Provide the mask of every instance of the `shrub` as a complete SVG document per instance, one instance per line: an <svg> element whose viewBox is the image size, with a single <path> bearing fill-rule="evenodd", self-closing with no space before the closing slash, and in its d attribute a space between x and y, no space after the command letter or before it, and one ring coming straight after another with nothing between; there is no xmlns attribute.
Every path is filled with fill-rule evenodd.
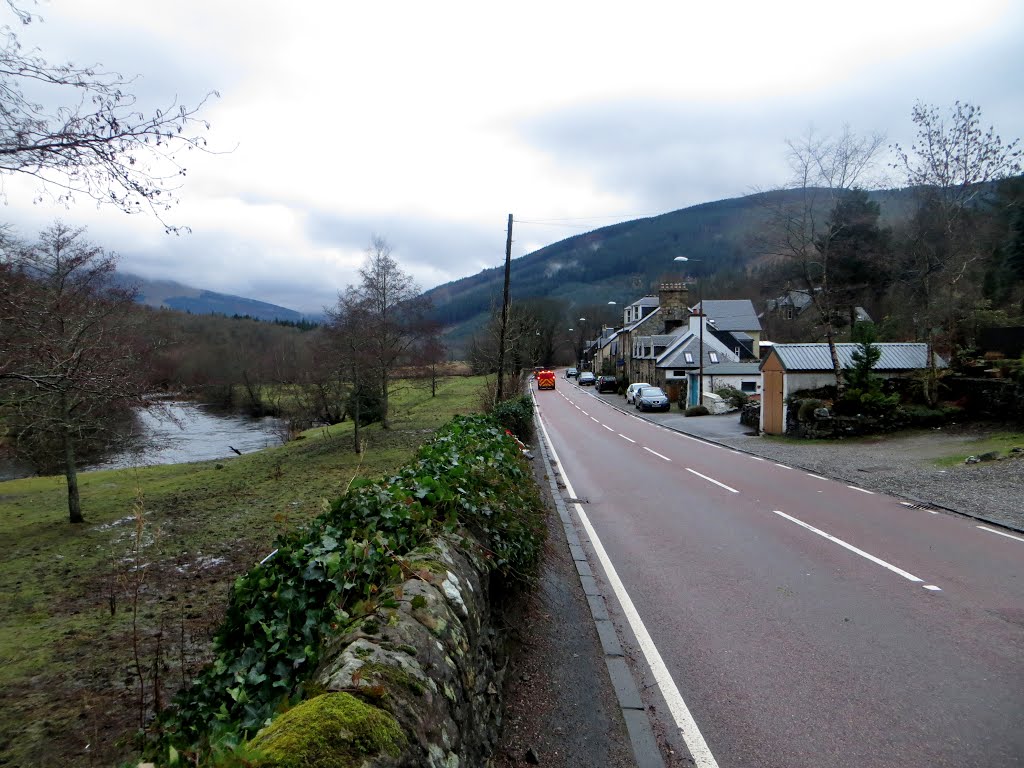
<svg viewBox="0 0 1024 768"><path fill-rule="evenodd" d="M709 415L709 411L704 405L696 405L686 408L685 412L685 416L689 417Z"/></svg>
<svg viewBox="0 0 1024 768"><path fill-rule="evenodd" d="M533 433L533 403L530 397L525 395L521 395L511 399L502 401L492 409L491 414L497 422L510 431L525 442L531 440Z"/></svg>
<svg viewBox="0 0 1024 768"><path fill-rule="evenodd" d="M845 415L861 415L884 419L894 418L899 407L900 399L898 394L885 394L877 390L864 390L856 388L851 388L846 390L843 397L835 403L836 412Z"/></svg>
<svg viewBox="0 0 1024 768"><path fill-rule="evenodd" d="M456 416L394 476L377 480L355 479L348 492L305 528L278 537L275 556L235 579L224 622L214 637L213 662L174 700L174 707L161 714L160 742L149 745L148 754L168 754L168 744L182 751L198 766L222 739L225 743L257 732L286 698L302 695L302 684L319 663L321 636L355 622L371 605L386 606L395 599L388 587L404 580L403 557L443 530L467 530L480 536L492 573L492 590L534 577L545 533L542 504L521 450L492 416Z"/></svg>
<svg viewBox="0 0 1024 768"><path fill-rule="evenodd" d="M745 393L733 387L726 386L715 390L714 393L723 398L732 408L741 408L749 402L749 396Z"/></svg>
<svg viewBox="0 0 1024 768"><path fill-rule="evenodd" d="M909 426L916 427L935 427L944 425L959 418L963 413L963 409L956 406L944 406L935 408L924 405L908 405L901 408Z"/></svg>
<svg viewBox="0 0 1024 768"><path fill-rule="evenodd" d="M355 419L358 409L358 419L361 426L383 421L384 417L384 408L383 399L379 391L372 387L365 385L360 385L352 390L347 401L346 408L348 415Z"/></svg>
<svg viewBox="0 0 1024 768"><path fill-rule="evenodd" d="M797 413L798 422L808 422L814 420L814 412L820 408L826 407L826 403L819 399L809 398L799 401L798 400Z"/></svg>

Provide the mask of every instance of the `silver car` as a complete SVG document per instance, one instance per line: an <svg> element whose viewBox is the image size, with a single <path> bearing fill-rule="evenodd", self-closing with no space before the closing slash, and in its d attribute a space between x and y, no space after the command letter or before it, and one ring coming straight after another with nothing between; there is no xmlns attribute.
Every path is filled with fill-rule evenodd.
<svg viewBox="0 0 1024 768"><path fill-rule="evenodd" d="M636 397L636 408L642 411L653 410L661 410L668 411L670 408L670 401L665 392L658 387L645 387L640 389Z"/></svg>
<svg viewBox="0 0 1024 768"><path fill-rule="evenodd" d="M643 388L651 387L650 383L642 382L633 383L628 386L625 393L625 398L627 403L634 404L638 391Z"/></svg>

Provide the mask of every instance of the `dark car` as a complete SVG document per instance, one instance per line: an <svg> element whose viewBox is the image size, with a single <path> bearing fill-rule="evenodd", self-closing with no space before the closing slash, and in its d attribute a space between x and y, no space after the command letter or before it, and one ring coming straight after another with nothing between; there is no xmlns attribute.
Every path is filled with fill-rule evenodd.
<svg viewBox="0 0 1024 768"><path fill-rule="evenodd" d="M596 379L593 373L588 371L578 373L578 384L582 386L592 386L596 383Z"/></svg>
<svg viewBox="0 0 1024 768"><path fill-rule="evenodd" d="M565 378L574 378L578 376L579 372L575 367L571 367L566 370L565 374Z"/></svg>
<svg viewBox="0 0 1024 768"><path fill-rule="evenodd" d="M614 376L600 376L597 380L596 385L596 389L599 393L610 392L615 393L618 389L618 382Z"/></svg>
<svg viewBox="0 0 1024 768"><path fill-rule="evenodd" d="M653 410L661 410L668 411L670 408L670 402L668 397L664 391L657 387L647 387L640 389L636 397L636 408L642 411Z"/></svg>

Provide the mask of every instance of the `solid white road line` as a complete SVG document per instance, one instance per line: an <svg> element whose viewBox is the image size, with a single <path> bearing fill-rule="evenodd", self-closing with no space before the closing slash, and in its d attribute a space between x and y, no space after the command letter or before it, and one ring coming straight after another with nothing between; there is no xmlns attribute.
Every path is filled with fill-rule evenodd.
<svg viewBox="0 0 1024 768"><path fill-rule="evenodd" d="M660 654L616 571L588 517L580 504L576 503L575 508L581 524L589 537L590 542L646 660L652 675L684 740L697 768L718 768L718 765L670 674ZM578 498L563 469L543 422L541 427L558 471L571 498Z"/></svg>
<svg viewBox="0 0 1024 768"><path fill-rule="evenodd" d="M628 441L635 444L636 441L620 433L619 432L619 436Z"/></svg>
<svg viewBox="0 0 1024 768"><path fill-rule="evenodd" d="M816 479L823 480L827 480L827 478L811 473L806 473L807 475L808 476Z"/></svg>
<svg viewBox="0 0 1024 768"><path fill-rule="evenodd" d="M1019 537L1011 534L996 530L982 525L975 526L981 530L985 531L1009 538L1017 541L1024 542L1024 538Z"/></svg>
<svg viewBox="0 0 1024 768"><path fill-rule="evenodd" d="M919 583L924 582L920 578L902 569L853 546L846 542L785 513L778 510L773 510L774 513L847 549L899 575L912 582ZM929 584L926 588L940 591L938 587Z"/></svg>
<svg viewBox="0 0 1024 768"><path fill-rule="evenodd" d="M734 493L738 493L738 490L735 489L701 473L690 468L686 468L687 471L695 475L724 489Z"/></svg>
<svg viewBox="0 0 1024 768"><path fill-rule="evenodd" d="M781 468L790 469L792 468L788 466L780 463L775 463L775 467L776 466Z"/></svg>
<svg viewBox="0 0 1024 768"><path fill-rule="evenodd" d="M672 461L669 458L647 447L644 447L644 450L666 461Z"/></svg>
<svg viewBox="0 0 1024 768"><path fill-rule="evenodd" d="M761 457L751 455L750 458L759 461L765 461L765 459Z"/></svg>

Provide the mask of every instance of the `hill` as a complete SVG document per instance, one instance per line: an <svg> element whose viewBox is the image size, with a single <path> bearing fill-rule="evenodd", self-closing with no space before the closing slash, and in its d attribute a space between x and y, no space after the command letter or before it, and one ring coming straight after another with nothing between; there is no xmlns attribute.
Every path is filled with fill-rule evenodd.
<svg viewBox="0 0 1024 768"><path fill-rule="evenodd" d="M275 320L297 322L310 318L297 311L258 300L200 289L169 280L149 280L129 273L120 273L119 277L124 284L138 287L138 301L148 306L169 308L194 314L220 314L228 316L241 315L265 321Z"/></svg>
<svg viewBox="0 0 1024 768"><path fill-rule="evenodd" d="M756 241L771 208L796 193L774 191L697 205L652 217L624 222L570 237L512 261L510 288L513 301L541 297L558 299L571 308L615 301L621 306L655 290L661 277L684 273L701 279L710 287L715 276L742 274L761 257ZM436 319L445 327L445 337L450 349L459 350L474 331L484 325L492 307L501 303L504 271L503 265L434 288L425 293L434 303ZM906 191L877 191L870 195L881 203L884 220L905 216L909 196ZM684 269L672 259L683 255L692 261ZM734 296L730 298L758 298L754 296Z"/></svg>

